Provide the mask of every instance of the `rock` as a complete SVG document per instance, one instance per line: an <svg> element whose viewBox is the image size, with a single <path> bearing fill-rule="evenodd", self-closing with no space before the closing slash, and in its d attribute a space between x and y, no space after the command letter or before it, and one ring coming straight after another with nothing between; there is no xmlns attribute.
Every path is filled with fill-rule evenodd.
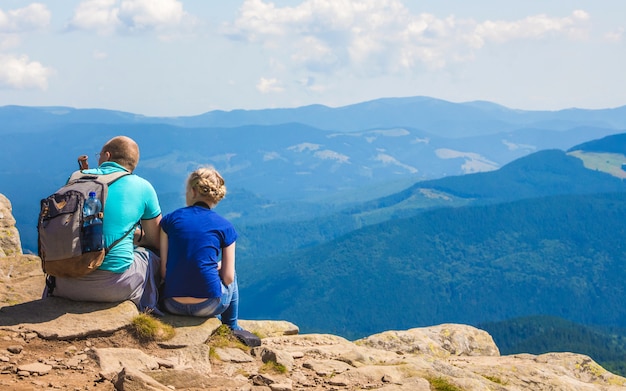
<svg viewBox="0 0 626 391"><path fill-rule="evenodd" d="M205 344L197 344L199 345L190 346L183 348L174 350L175 356L170 357L168 361L175 363L174 369L187 370L191 372L206 373L212 373L212 368L210 360L210 347Z"/></svg>
<svg viewBox="0 0 626 391"><path fill-rule="evenodd" d="M7 349L10 353L17 354L21 353L23 349L23 346L19 345L12 345L14 346L9 346Z"/></svg>
<svg viewBox="0 0 626 391"><path fill-rule="evenodd" d="M288 371L286 372L291 372L294 366L294 359L292 355L287 352L275 349L268 349L262 349L260 356L264 363L271 362L281 365Z"/></svg>
<svg viewBox="0 0 626 391"><path fill-rule="evenodd" d="M250 355L237 348L215 348L215 351L221 361L226 362L237 363L241 363L252 362L255 360Z"/></svg>
<svg viewBox="0 0 626 391"><path fill-rule="evenodd" d="M2 194L0 194L0 257L22 255L20 236L15 224L16 222L12 214L12 207L10 201Z"/></svg>
<svg viewBox="0 0 626 391"><path fill-rule="evenodd" d="M103 378L112 379L121 371L126 368L135 371L141 371L159 369L158 361L155 357L148 355L137 349L113 348L105 348L103 349L95 349L93 353L94 358L101 368L101 374Z"/></svg>
<svg viewBox="0 0 626 391"><path fill-rule="evenodd" d="M36 363L32 363L18 366L18 371L23 372L27 372L30 374L35 374L41 376L45 375L51 371L52 367L52 366L45 364L37 362Z"/></svg>
<svg viewBox="0 0 626 391"><path fill-rule="evenodd" d="M235 378L219 376L209 376L203 373L180 370L163 370L151 372L149 375L161 384L166 386L172 390L211 390L215 389L222 390L246 390L245 386L248 384L247 379L242 380Z"/></svg>
<svg viewBox="0 0 626 391"><path fill-rule="evenodd" d="M159 345L164 348L173 349L196 345L203 344L214 331L221 326L221 321L215 317L210 318L190 317L166 314L160 319L165 323L172 325L176 328L176 334L172 339L159 342Z"/></svg>
<svg viewBox="0 0 626 391"><path fill-rule="evenodd" d="M116 390L121 391L142 391L146 390L153 391L171 391L171 389L163 385L149 376L142 373L142 372L132 369L124 368L116 377L114 382Z"/></svg>
<svg viewBox="0 0 626 391"><path fill-rule="evenodd" d="M291 391L293 388L292 383L288 382L284 383L274 383L270 385L269 386L271 391Z"/></svg>
<svg viewBox="0 0 626 391"><path fill-rule="evenodd" d="M275 384L277 381L274 377L268 374L264 373L260 373L252 377L252 381L255 386L268 386L268 388L271 384Z"/></svg>
<svg viewBox="0 0 626 391"><path fill-rule="evenodd" d="M270 321L248 320L239 320L239 325L246 330L252 332L262 338L286 335L295 335L299 334L299 327L290 322L284 321Z"/></svg>
<svg viewBox="0 0 626 391"><path fill-rule="evenodd" d="M122 303L108 303L78 302L55 297L47 298L0 308L0 329L19 331L29 331L37 333L41 338L50 339L69 340L94 335L108 335L129 325L133 317L138 314L137 308L130 300Z"/></svg>
<svg viewBox="0 0 626 391"><path fill-rule="evenodd" d="M274 348L286 351L293 355L313 357L323 359L337 359L355 367L374 364L379 364L392 365L403 361L403 357L396 353L379 349L365 349L341 337L327 334L307 334L303 335L276 337L267 338L262 341L265 348Z"/></svg>
<svg viewBox="0 0 626 391"><path fill-rule="evenodd" d="M487 332L468 325L444 324L437 326L411 329L404 331L388 331L355 341L357 345L367 346L402 353L419 353L433 355L438 357L459 356L499 356L499 351L492 338Z"/></svg>
<svg viewBox="0 0 626 391"><path fill-rule="evenodd" d="M4 257L0 256L0 307L7 305L13 305L27 302L41 298L45 284L45 280L41 265L41 259L33 255L15 255Z"/></svg>
<svg viewBox="0 0 626 391"><path fill-rule="evenodd" d="M338 374L348 371L354 367L341 361L335 360L310 360L303 363L303 367L310 369L315 372L318 376L327 377L331 376L333 377Z"/></svg>

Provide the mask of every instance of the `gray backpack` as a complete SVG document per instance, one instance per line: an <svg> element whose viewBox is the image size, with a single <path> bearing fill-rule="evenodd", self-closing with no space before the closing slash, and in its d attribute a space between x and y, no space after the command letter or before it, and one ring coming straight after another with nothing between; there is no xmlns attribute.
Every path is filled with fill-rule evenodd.
<svg viewBox="0 0 626 391"><path fill-rule="evenodd" d="M95 270L101 265L106 253L136 228L136 224L120 238L106 248L99 251L83 252L81 241L83 222L83 205L90 192L95 192L102 205L101 217L104 224L106 213L106 202L108 186L122 177L129 174L128 172L118 172L102 175L88 174L76 170L66 184L54 193L41 201L38 223L38 250L44 273L58 277L78 277L83 276Z"/></svg>

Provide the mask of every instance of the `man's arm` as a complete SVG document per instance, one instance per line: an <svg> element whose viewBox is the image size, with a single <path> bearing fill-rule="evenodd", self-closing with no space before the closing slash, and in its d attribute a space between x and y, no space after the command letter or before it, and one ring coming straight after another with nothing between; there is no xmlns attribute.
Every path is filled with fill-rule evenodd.
<svg viewBox="0 0 626 391"><path fill-rule="evenodd" d="M136 244L156 251L158 252L160 249L160 227L161 215L159 215L153 219L145 220L141 220L141 225L143 232L140 239L136 241Z"/></svg>

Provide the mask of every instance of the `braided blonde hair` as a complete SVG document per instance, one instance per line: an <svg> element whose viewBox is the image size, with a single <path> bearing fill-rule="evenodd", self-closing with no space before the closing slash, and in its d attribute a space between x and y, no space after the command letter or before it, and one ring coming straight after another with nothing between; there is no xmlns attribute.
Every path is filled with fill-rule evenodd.
<svg viewBox="0 0 626 391"><path fill-rule="evenodd" d="M224 180L217 170L212 167L200 167L189 175L187 182L188 189L194 189L198 195L193 201L203 201L213 206L220 202L226 196L226 188Z"/></svg>

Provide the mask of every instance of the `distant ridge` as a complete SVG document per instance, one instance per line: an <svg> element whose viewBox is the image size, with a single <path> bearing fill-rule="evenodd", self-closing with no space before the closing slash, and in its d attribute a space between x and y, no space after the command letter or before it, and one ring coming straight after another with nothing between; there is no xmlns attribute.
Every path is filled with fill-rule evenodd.
<svg viewBox="0 0 626 391"><path fill-rule="evenodd" d="M589 110L585 109L569 109L557 111L530 111L511 109L492 102L480 101L457 103L424 96L398 98L383 98L335 108L319 105L313 105L296 108L222 111L214 111L195 116L177 118L174 124L193 127L214 126L230 127L251 124L269 125L296 122L326 130L351 131L402 126L424 130L442 137L457 137L486 135L513 130L522 127L562 130L577 126L591 126L621 129L626 129L626 106L612 109Z"/></svg>
<svg viewBox="0 0 626 391"><path fill-rule="evenodd" d="M556 111L535 111L511 109L492 102L480 101L458 103L422 96L397 98L383 98L335 108L322 105L311 105L293 108L224 111L216 110L193 116L169 117L151 117L119 111L99 109L78 109L66 107L42 107L8 106L0 107L0 120L10 128L20 128L19 116L28 113L31 124L96 123L158 123L186 127L236 127L248 125L272 125L298 123L325 130L340 131L357 131L381 128L404 127L419 129L444 137L453 138L486 135L510 131L524 127L551 130L563 130L581 126L588 126L626 130L626 106L604 109L568 109Z"/></svg>
<svg viewBox="0 0 626 391"><path fill-rule="evenodd" d="M588 152L593 152L616 153L622 154L626 155L626 133L621 133L623 134L610 135L597 140L594 140L577 145L569 149L568 151L576 151L580 150Z"/></svg>

